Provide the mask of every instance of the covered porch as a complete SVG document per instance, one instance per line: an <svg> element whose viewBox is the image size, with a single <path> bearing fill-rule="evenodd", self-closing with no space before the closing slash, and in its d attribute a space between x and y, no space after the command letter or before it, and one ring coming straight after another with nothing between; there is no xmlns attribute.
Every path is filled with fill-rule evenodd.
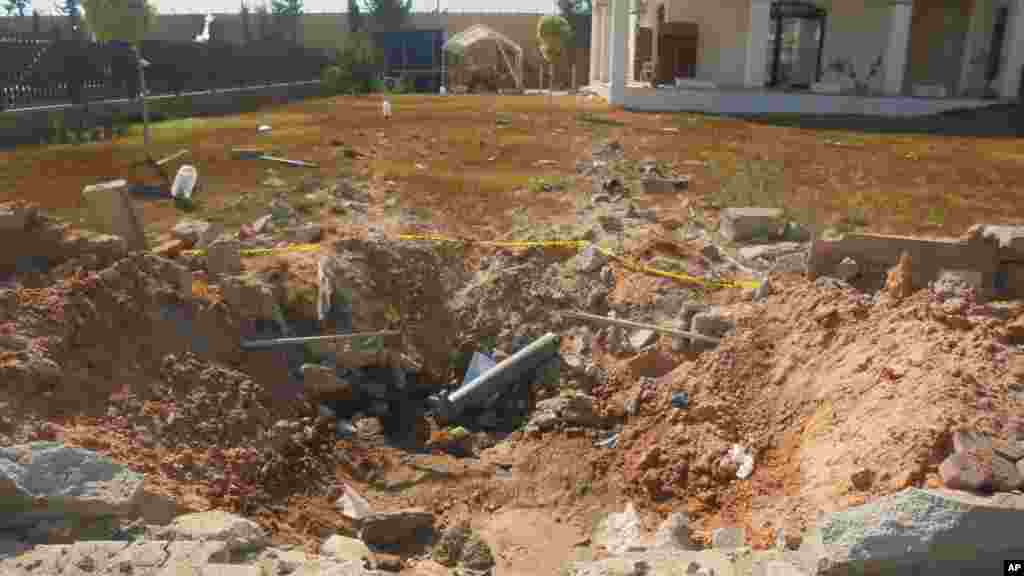
<svg viewBox="0 0 1024 576"><path fill-rule="evenodd" d="M688 0L598 0L593 10L590 88L613 104L644 111L695 111L732 114L790 113L899 116L929 115L953 109L974 108L1019 97L1024 59L1024 0L817 0L811 3L786 0L721 0L713 4Z"/></svg>

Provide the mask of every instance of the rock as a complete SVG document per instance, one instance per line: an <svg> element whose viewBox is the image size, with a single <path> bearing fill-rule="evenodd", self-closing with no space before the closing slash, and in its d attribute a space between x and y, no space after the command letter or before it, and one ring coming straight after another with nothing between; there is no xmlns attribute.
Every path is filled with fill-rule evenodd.
<svg viewBox="0 0 1024 576"><path fill-rule="evenodd" d="M663 521L654 534L653 545L656 548L669 548L687 550L691 550L695 548L691 539L691 531L689 525L689 519L685 513L679 512L674 512Z"/></svg>
<svg viewBox="0 0 1024 576"><path fill-rule="evenodd" d="M859 267L856 261L849 257L846 257L837 265L835 273L838 278L846 282L850 282L860 274Z"/></svg>
<svg viewBox="0 0 1024 576"><path fill-rule="evenodd" d="M690 331L706 336L716 338L721 338L735 327L733 322L727 318L713 311L695 314L691 320ZM703 350L713 348L714 344L698 340L694 340L693 345L696 350Z"/></svg>
<svg viewBox="0 0 1024 576"><path fill-rule="evenodd" d="M82 194L85 207L87 224L96 231L123 237L129 251L143 251L147 249L147 243L142 225L129 192L127 181L122 179L84 187Z"/></svg>
<svg viewBox="0 0 1024 576"><path fill-rule="evenodd" d="M323 235L322 227L316 224L308 223L302 226L294 228L286 229L283 233L286 239L292 243L303 244L310 244L319 242Z"/></svg>
<svg viewBox="0 0 1024 576"><path fill-rule="evenodd" d="M360 532L360 538L370 546L386 546L398 544L413 539L419 530L432 529L434 521L434 514L421 509L408 509L392 512L371 514L364 517Z"/></svg>
<svg viewBox="0 0 1024 576"><path fill-rule="evenodd" d="M487 571L495 566L495 562L493 554L488 544L476 533L471 532L462 549L460 564L469 570L478 571Z"/></svg>
<svg viewBox="0 0 1024 576"><path fill-rule="evenodd" d="M227 239L214 241L207 249L207 269L210 277L216 279L222 276L230 276L239 275L241 271L240 243L235 240L228 240Z"/></svg>
<svg viewBox="0 0 1024 576"><path fill-rule="evenodd" d="M134 513L143 499L143 476L107 458L89 450L68 447L55 442L37 442L29 444L0 448L0 509L5 511L0 517L0 528L7 529L31 526L41 521L55 518L84 519L111 517L127 517Z"/></svg>
<svg viewBox="0 0 1024 576"><path fill-rule="evenodd" d="M534 416L531 422L540 426L542 417L554 422L561 422L568 425L589 426L596 425L601 421L594 409L595 403L594 397L578 392L572 392L538 402Z"/></svg>
<svg viewBox="0 0 1024 576"><path fill-rule="evenodd" d="M594 245L590 244L579 253L576 258L576 270L582 273L591 273L601 270L607 262L607 256L603 253Z"/></svg>
<svg viewBox="0 0 1024 576"><path fill-rule="evenodd" d="M794 242L779 242L777 243L743 247L738 250L738 255L743 261L755 264L763 260L771 263L786 255L803 252L804 245Z"/></svg>
<svg viewBox="0 0 1024 576"><path fill-rule="evenodd" d="M674 179L654 177L650 177L641 179L642 192L646 194L668 194L687 190L689 186L689 178L682 178Z"/></svg>
<svg viewBox="0 0 1024 576"><path fill-rule="evenodd" d="M301 367L303 378L303 383L306 390L318 395L328 394L333 395L351 395L353 391L351 385L346 381L337 377L335 369L317 364L303 364Z"/></svg>
<svg viewBox="0 0 1024 576"><path fill-rule="evenodd" d="M634 331L630 337L630 343L632 348L635 352L639 352L655 341L658 335L652 329L640 329Z"/></svg>
<svg viewBox="0 0 1024 576"><path fill-rule="evenodd" d="M207 233L212 227L210 223L205 221L194 219L185 219L178 222L170 232L173 238L181 241L189 247L195 246L199 244L200 238L205 237Z"/></svg>
<svg viewBox="0 0 1024 576"><path fill-rule="evenodd" d="M472 531L468 522L461 522L450 527L443 532L433 553L433 559L443 566L454 567L458 565L476 571L487 571L495 565L493 554L485 541Z"/></svg>
<svg viewBox="0 0 1024 576"><path fill-rule="evenodd" d="M745 207L727 208L721 214L719 231L724 237L733 242L742 242L756 238L774 239L780 237L785 224L782 210L774 208Z"/></svg>
<svg viewBox="0 0 1024 576"><path fill-rule="evenodd" d="M761 558L773 553L732 550L705 550L695 551L666 549L653 551L638 551L599 560L574 561L569 563L560 574L567 576L729 576L737 575L770 576L796 576L805 574L793 568L789 563L772 558ZM790 570L778 572L766 572L766 565L771 562L776 562L775 570L788 565Z"/></svg>
<svg viewBox="0 0 1024 576"><path fill-rule="evenodd" d="M723 261L723 255L720 247L714 244L706 244L701 250L701 254L710 261L714 263L719 263Z"/></svg>
<svg viewBox="0 0 1024 576"><path fill-rule="evenodd" d="M373 563L375 569L378 570L390 572L401 572L403 564L402 556L378 552L374 554Z"/></svg>
<svg viewBox="0 0 1024 576"><path fill-rule="evenodd" d="M743 528L739 527L724 527L713 530L712 537L712 547L718 549L723 549L740 548L746 546L746 537Z"/></svg>
<svg viewBox="0 0 1024 576"><path fill-rule="evenodd" d="M364 498L350 486L346 484L342 495L335 503L335 507L340 510L345 517L355 521L360 521L372 513L372 509L368 501Z"/></svg>
<svg viewBox="0 0 1024 576"><path fill-rule="evenodd" d="M232 310L242 318L261 319L274 319L278 308L278 299L271 285L255 277L244 275L221 276L218 281L224 300Z"/></svg>
<svg viewBox="0 0 1024 576"><path fill-rule="evenodd" d="M598 524L592 537L592 541L595 546L604 547L610 554L617 555L623 554L639 543L641 535L641 521L630 501L623 512L610 514Z"/></svg>
<svg viewBox="0 0 1024 576"><path fill-rule="evenodd" d="M224 511L215 510L178 516L169 526L155 528L151 533L151 537L155 539L178 541L212 541L225 543L229 551L249 551L262 548L268 544L268 537L265 531L256 523L243 517Z"/></svg>
<svg viewBox="0 0 1024 576"><path fill-rule="evenodd" d="M1000 557L1010 557L1021 550L1020 530L1021 506L1019 495L1007 500L979 497L964 493L910 488L867 504L825 516L805 539L800 552L805 566L824 568L819 573L837 574L868 573L902 574L932 572L939 565L943 574L978 574L999 569Z"/></svg>
<svg viewBox="0 0 1024 576"><path fill-rule="evenodd" d="M321 544L319 551L321 555L336 559L361 563L365 560L368 561L372 558L373 554L363 541L336 534L330 537Z"/></svg>
<svg viewBox="0 0 1024 576"><path fill-rule="evenodd" d="M906 252L902 252L897 265L888 271L884 289L884 291L892 297L898 299L902 299L910 296L913 292L912 263L910 255Z"/></svg>

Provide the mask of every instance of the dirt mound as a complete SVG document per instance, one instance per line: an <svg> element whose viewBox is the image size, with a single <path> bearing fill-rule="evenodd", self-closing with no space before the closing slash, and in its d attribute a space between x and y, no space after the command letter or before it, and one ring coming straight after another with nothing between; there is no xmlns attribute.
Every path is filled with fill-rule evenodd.
<svg viewBox="0 0 1024 576"><path fill-rule="evenodd" d="M683 364L654 383L653 398L640 404L639 417L629 422L619 440L620 464L635 496L650 503L686 500L688 511L711 527L720 522L744 525L767 545L773 530L783 524L803 526L819 512L840 509L910 486L933 482L937 465L947 453L952 429L961 424L996 433L1022 407L1007 400L1013 377L1008 370L1014 350L1007 342L1008 330L1021 308L973 304L969 296L950 298L924 290L903 301L860 293L833 282L778 281L777 294L764 303L739 303L729 310L739 326L717 349ZM756 461L753 475L744 481L736 478L736 466L723 459L734 443L750 449ZM690 400L687 408L672 406L672 394L686 391ZM641 385L620 393L619 402L645 392Z"/></svg>

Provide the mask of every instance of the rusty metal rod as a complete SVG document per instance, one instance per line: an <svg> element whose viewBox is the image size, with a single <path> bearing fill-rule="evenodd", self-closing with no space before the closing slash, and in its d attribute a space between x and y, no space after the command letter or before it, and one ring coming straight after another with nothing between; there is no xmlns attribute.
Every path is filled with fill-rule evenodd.
<svg viewBox="0 0 1024 576"><path fill-rule="evenodd" d="M295 337L253 341L243 341L240 346L244 349L249 349L268 348L278 346L315 342L345 340L349 340L361 338L397 336L401 335L401 332L396 330L386 330L381 331L354 333L337 334L303 337Z"/></svg>
<svg viewBox="0 0 1024 576"><path fill-rule="evenodd" d="M562 313L567 317L581 319L606 324L639 329L649 329L653 331L677 337L694 339L716 344L720 343L719 339L692 332L673 329L650 324L642 323L579 312L571 311L566 311Z"/></svg>

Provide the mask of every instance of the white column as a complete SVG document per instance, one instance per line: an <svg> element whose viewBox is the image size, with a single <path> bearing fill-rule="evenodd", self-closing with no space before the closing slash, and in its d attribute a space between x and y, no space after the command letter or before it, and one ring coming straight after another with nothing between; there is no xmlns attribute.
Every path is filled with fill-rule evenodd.
<svg viewBox="0 0 1024 576"><path fill-rule="evenodd" d="M596 83L599 78L599 73L598 64L600 60L599 54L600 50L599 43L601 38L599 8L595 5L592 10L590 53L589 78L591 84Z"/></svg>
<svg viewBox="0 0 1024 576"><path fill-rule="evenodd" d="M610 0L610 15L609 64L609 103L613 105L622 105L625 99L627 58L628 54L629 14L629 0Z"/></svg>
<svg viewBox="0 0 1024 576"><path fill-rule="evenodd" d="M744 85L748 87L763 87L767 82L767 71L770 49L769 43L772 23L771 16L771 0L750 0L749 28L747 40Z"/></svg>
<svg viewBox="0 0 1024 576"><path fill-rule="evenodd" d="M609 46L610 34L609 30L610 26L608 8L607 3L600 8L601 16L601 37L600 64L599 68L600 72L599 78L601 82L608 82Z"/></svg>
<svg viewBox="0 0 1024 576"><path fill-rule="evenodd" d="M883 92L888 95L900 95L903 91L905 72L907 64L913 8L913 0L890 0L889 7L889 25L887 45L884 57L884 77Z"/></svg>
<svg viewBox="0 0 1024 576"><path fill-rule="evenodd" d="M628 18L629 22L628 27L629 29L627 57L627 82L634 82L636 79L636 69L635 71L637 29L638 19L637 15L630 13Z"/></svg>
<svg viewBox="0 0 1024 576"><path fill-rule="evenodd" d="M1021 68L1024 64L1024 0L1010 0L1006 33L1003 50L1003 59L998 88L1000 95L1003 99L1013 99L1017 98L1021 80Z"/></svg>

